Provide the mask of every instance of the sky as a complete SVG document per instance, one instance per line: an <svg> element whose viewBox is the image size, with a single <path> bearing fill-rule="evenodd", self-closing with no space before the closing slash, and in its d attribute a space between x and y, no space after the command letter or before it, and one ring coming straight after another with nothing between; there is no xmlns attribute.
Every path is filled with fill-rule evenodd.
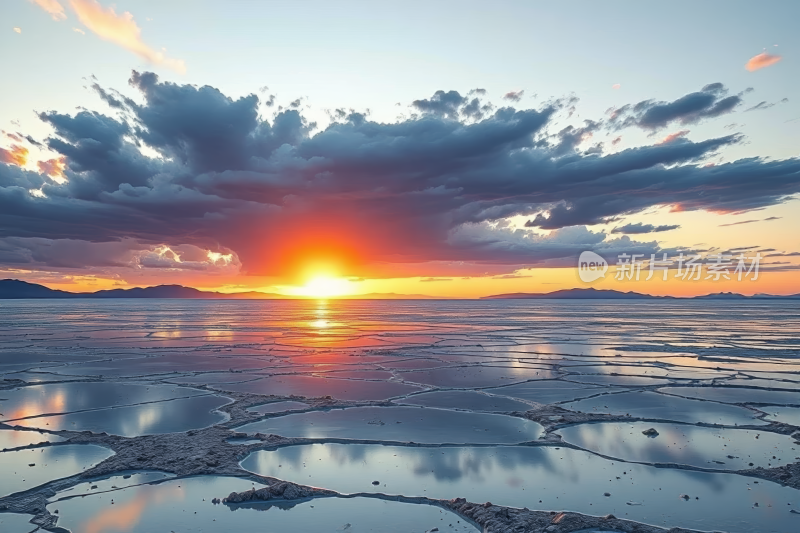
<svg viewBox="0 0 800 533"><path fill-rule="evenodd" d="M752 2L528 2L204 1L8 0L0 3L0 56L5 72L0 84L0 278L16 278L76 292L173 283L226 292L254 291L309 297L390 293L459 297L589 287L677 295L719 292L800 294L800 161L799 36L794 28L800 5L792 1ZM578 267L581 252L597 252L609 265L606 274L588 282ZM701 275L686 275L683 259L697 256ZM655 269L665 253L669 269ZM737 276L740 261L750 274Z"/></svg>

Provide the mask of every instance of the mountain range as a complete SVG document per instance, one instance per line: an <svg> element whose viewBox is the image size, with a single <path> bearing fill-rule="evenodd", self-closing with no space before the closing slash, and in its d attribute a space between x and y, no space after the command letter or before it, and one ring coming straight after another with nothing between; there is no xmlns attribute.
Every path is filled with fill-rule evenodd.
<svg viewBox="0 0 800 533"><path fill-rule="evenodd" d="M786 295L778 295L758 294L750 296L729 292L712 293L706 295L686 297L664 296L657 296L634 292L625 292L613 290L605 290L590 288L576 288L555 291L548 293L516 293L502 294L483 297L482 299L615 299L638 300L661 299L696 299L729 300L776 299L800 299L800 294Z"/></svg>
<svg viewBox="0 0 800 533"><path fill-rule="evenodd" d="M164 285L142 288L118 289L102 290L89 293L76 293L49 288L41 285L13 279L0 280L0 299L74 299L78 298L103 299L131 298L140 299L224 299L228 300L237 299L291 299L293 297L279 294L255 291L235 293L224 293L209 291L202 291L194 288L177 285ZM390 293L373 293L360 295L341 297L348 299L433 299L434 297L413 294L409 295Z"/></svg>

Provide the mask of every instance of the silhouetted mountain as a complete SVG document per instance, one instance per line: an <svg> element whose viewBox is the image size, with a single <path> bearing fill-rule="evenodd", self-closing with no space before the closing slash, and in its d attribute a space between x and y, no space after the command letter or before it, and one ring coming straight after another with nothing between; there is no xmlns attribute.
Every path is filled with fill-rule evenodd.
<svg viewBox="0 0 800 533"><path fill-rule="evenodd" d="M690 297L657 296L633 292L624 292L613 290L602 290L591 288L576 288L555 291L548 293L519 293L501 294L484 297L481 299L619 299L636 300L659 299L692 299L715 300L748 300L771 299L800 299L800 294L788 295L776 295L758 294L749 296L728 292L713 293L706 295Z"/></svg>
<svg viewBox="0 0 800 533"><path fill-rule="evenodd" d="M75 297L75 294L64 291L51 289L44 286L13 279L0 280L0 299L27 299L50 298L68 298Z"/></svg>
<svg viewBox="0 0 800 533"><path fill-rule="evenodd" d="M176 299L200 299L217 298L224 295L214 292L205 292L192 288L176 285L162 285L152 287L142 288L120 289L103 290L83 296L94 298L153 298Z"/></svg>
<svg viewBox="0 0 800 533"><path fill-rule="evenodd" d="M107 299L129 298L144 299L222 299L231 300L254 299L297 299L278 294L253 291L238 293L224 293L205 291L179 285L165 285L141 288L103 290L92 293L75 293L53 289L40 285L12 279L0 280L0 299L61 299L74 298ZM777 299L800 299L800 294L788 295L778 295L758 294L749 296L728 292L714 293L701 296L681 298L670 296L655 296L641 293L589 288L577 288L554 291L549 293L515 293L487 296L480 299L600 299L631 300L666 299L744 300ZM371 293L370 294L341 296L342 299L448 299L417 294Z"/></svg>
<svg viewBox="0 0 800 533"><path fill-rule="evenodd" d="M0 280L0 299L84 298L101 299L126 298L194 299L269 299L282 298L281 295L253 291L249 292L229 294L205 291L179 285L165 285L141 288L101 290L93 293L75 293L59 290L51 289L41 285L10 279Z"/></svg>
<svg viewBox="0 0 800 533"><path fill-rule="evenodd" d="M52 289L40 285L17 280L8 279L0 281L0 299L86 298L95 299L115 299L124 298L147 299L219 299L232 300L255 299L298 299L278 294L253 291L237 293L224 293L205 291L179 285L164 285L142 288L118 289L103 290L92 293L74 293ZM392 293L369 293L371 294L343 296L347 299L432 299L433 297L422 295L407 295Z"/></svg>
<svg viewBox="0 0 800 533"><path fill-rule="evenodd" d="M515 293L495 295L484 297L481 299L652 299L673 298L671 297L655 296L633 292L624 292L613 290L600 290L591 288L577 289L570 289L560 290L548 293Z"/></svg>

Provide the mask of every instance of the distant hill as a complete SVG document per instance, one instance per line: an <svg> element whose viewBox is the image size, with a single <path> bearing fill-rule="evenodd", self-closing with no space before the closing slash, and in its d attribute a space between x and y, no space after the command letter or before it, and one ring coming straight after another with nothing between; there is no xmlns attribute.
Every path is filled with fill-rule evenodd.
<svg viewBox="0 0 800 533"><path fill-rule="evenodd" d="M24 299L47 298L67 298L74 297L74 294L64 291L51 289L41 285L28 283L23 281L10 279L0 280L0 299Z"/></svg>
<svg viewBox="0 0 800 533"><path fill-rule="evenodd" d="M633 292L624 292L613 290L600 290L592 288L580 289L570 289L560 290L548 293L519 293L501 294L484 297L481 299L650 299L673 298L671 297L655 296Z"/></svg>
<svg viewBox="0 0 800 533"><path fill-rule="evenodd" d="M788 295L775 295L759 294L751 296L728 292L713 293L706 295L690 297L657 296L633 292L625 292L613 290L602 290L591 288L576 288L560 290L548 293L518 293L502 294L483 297L482 299L616 299L637 300L660 299L693 299L716 300L742 300L775 299L800 299L800 294Z"/></svg>
<svg viewBox="0 0 800 533"><path fill-rule="evenodd" d="M12 279L0 280L0 299L63 299L74 298L107 299L132 298L137 299L200 299L231 300L256 299L298 299L279 294L254 291L238 293L224 293L205 291L179 285L164 285L141 288L103 290L91 293L75 293L53 289L40 285ZM512 293L487 296L480 299L576 299L591 300L600 299L629 300L672 299L737 300L781 299L800 299L800 294L788 295L776 295L760 294L749 296L729 292L682 298L670 296L656 296L634 292L625 292L613 290L600 290L592 288L576 288L560 290L548 293ZM408 299L447 299L439 297L415 294L377 293L343 296L339 299L391 300Z"/></svg>
<svg viewBox="0 0 800 533"><path fill-rule="evenodd" d="M52 299L79 298L105 299L124 298L199 299L269 299L284 298L278 294L258 292L247 292L230 294L200 290L179 285L165 285L142 288L120 289L103 290L91 293L75 293L59 290L51 289L41 285L10 279L0 280L0 299L41 299L48 298Z"/></svg>
<svg viewBox="0 0 800 533"><path fill-rule="evenodd" d="M59 299L76 298L109 299L129 298L140 299L207 299L232 300L255 299L297 299L278 294L254 291L237 293L222 293L210 291L202 291L194 288L177 285L164 285L142 288L100 290L92 293L75 293L59 290L51 289L42 285L11 279L0 280L0 299ZM421 295L408 295L392 293L369 293L371 294L345 296L344 299L431 299L436 297Z"/></svg>

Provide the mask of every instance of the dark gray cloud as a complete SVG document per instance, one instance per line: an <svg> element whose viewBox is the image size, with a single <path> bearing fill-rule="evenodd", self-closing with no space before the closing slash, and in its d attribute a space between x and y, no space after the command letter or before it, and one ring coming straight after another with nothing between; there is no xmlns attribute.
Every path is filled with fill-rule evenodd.
<svg viewBox="0 0 800 533"><path fill-rule="evenodd" d="M641 234L663 232L673 230L679 228L679 225L657 225L638 223L630 223L625 225L614 228L611 232L613 234Z"/></svg>
<svg viewBox="0 0 800 533"><path fill-rule="evenodd" d="M720 83L713 83L705 86L700 91L688 94L670 102L647 100L631 105L627 105L612 111L612 117L611 121L619 127L636 126L646 130L659 130L673 123L688 124L696 123L706 119L715 118L732 112L742 101L741 95L726 96L728 90Z"/></svg>
<svg viewBox="0 0 800 533"><path fill-rule="evenodd" d="M46 146L65 158L65 184L9 165L0 165L0 238L66 240L97 244L134 241L141 254L161 244L235 253L247 273L286 274L312 261L331 261L351 275L374 275L431 263L464 275L488 272L502 275L524 266L570 264L581 250L600 247L610 252L656 253L657 242L642 243L591 231L582 226L611 221L659 205L675 209L741 212L777 204L800 192L800 161L751 158L713 166L703 164L718 151L741 141L738 136L648 145L604 155L599 145L581 150L581 142L603 125L589 120L581 126L555 127L556 115L574 102L555 102L536 109L492 108L473 97L446 90L413 104L419 115L393 123L379 123L360 113L336 109L334 122L319 131L296 109L283 110L268 120L259 117L260 98L254 94L233 100L215 88L161 82L154 74L134 72L130 83L141 95L141 104L106 91L127 108L116 118L86 110L70 115L50 111L39 116L54 128ZM6 246L28 254L36 247L42 262L56 264L66 251L50 257L29 241L6 241ZM702 90L714 100L699 112L710 118L725 98L720 85ZM510 216L530 217L528 230L501 225ZM557 230L547 239L530 228ZM159 265L163 259L152 257L140 265ZM40 188L46 197L34 197L28 190ZM146 157L143 147L156 151L159 157ZM448 277L419 268L424 276ZM642 117L654 106L648 105L636 112ZM689 115L671 114L679 122Z"/></svg>
<svg viewBox="0 0 800 533"><path fill-rule="evenodd" d="M412 106L419 111L446 118L457 118L459 113L459 108L467 102L466 98L462 96L456 91L452 90L447 92L439 90L429 99L422 99L413 101Z"/></svg>
<svg viewBox="0 0 800 533"><path fill-rule="evenodd" d="M510 91L506 93L503 97L506 101L507 100L514 102L519 102L522 98L524 95L525 90L521 90L519 91Z"/></svg>

